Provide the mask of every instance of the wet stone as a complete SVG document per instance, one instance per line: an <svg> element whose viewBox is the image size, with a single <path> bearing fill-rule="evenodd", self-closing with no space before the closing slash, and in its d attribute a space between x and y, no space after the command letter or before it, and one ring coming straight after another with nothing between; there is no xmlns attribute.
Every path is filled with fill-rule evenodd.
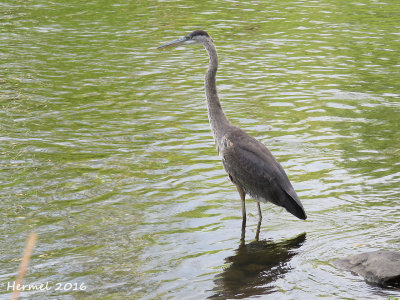
<svg viewBox="0 0 400 300"><path fill-rule="evenodd" d="M363 276L367 283L388 287L400 287L400 252L378 250L378 251L369 252L351 256L343 259L339 259L334 262L334 264L343 269L345 269L360 275Z"/></svg>

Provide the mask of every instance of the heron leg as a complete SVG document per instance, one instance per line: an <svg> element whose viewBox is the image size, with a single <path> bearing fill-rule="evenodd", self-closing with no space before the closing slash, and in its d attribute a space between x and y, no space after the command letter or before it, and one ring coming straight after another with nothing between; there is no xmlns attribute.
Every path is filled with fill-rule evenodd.
<svg viewBox="0 0 400 300"><path fill-rule="evenodd" d="M255 239L257 241L259 240L259 236L261 223L261 220L259 220L257 224L257 227Z"/></svg>
<svg viewBox="0 0 400 300"><path fill-rule="evenodd" d="M259 240L260 226L261 228L262 215L261 211L260 202L257 201L257 205L258 209L259 220L257 224L257 229L255 238L257 242Z"/></svg>
<svg viewBox="0 0 400 300"><path fill-rule="evenodd" d="M262 218L261 207L260 206L260 202L257 201L258 211L259 218L259 222L261 222Z"/></svg>
<svg viewBox="0 0 400 300"><path fill-rule="evenodd" d="M246 216L245 199L245 193L243 189L240 186L236 185L237 190L241 198L242 206L242 224L241 239L242 243L245 239L245 235L246 221Z"/></svg>
<svg viewBox="0 0 400 300"><path fill-rule="evenodd" d="M242 226L245 226L246 222L246 216L245 199L245 193L241 187L237 185L236 186L237 190L241 198L242 206Z"/></svg>
<svg viewBox="0 0 400 300"><path fill-rule="evenodd" d="M242 222L241 236L240 240L241 244L244 244L245 242L245 225L244 227Z"/></svg>

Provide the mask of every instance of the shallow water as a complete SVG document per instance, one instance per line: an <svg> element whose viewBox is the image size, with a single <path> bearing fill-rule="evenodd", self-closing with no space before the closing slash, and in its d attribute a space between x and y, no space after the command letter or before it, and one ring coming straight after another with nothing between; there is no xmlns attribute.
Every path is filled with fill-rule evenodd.
<svg viewBox="0 0 400 300"><path fill-rule="evenodd" d="M335 258L378 249L400 250L400 197L399 47L399 7L396 1L370 1L366 3L339 1L208 2L182 1L126 1L52 2L35 0L25 4L13 0L1 4L0 49L1 150L0 209L2 234L0 238L0 298L9 299L7 284L15 279L27 232L36 231L40 235L24 283L49 283L51 291L25 291L22 296L31 299L82 299L255 298L261 296L270 299L385 299L400 292L367 285L361 278L337 269L332 263ZM235 188L228 180L217 155L207 119L203 83L208 58L202 47L177 48L169 51L157 51L156 46L199 28L207 30L215 41L220 59L217 83L223 106L230 120L266 144L285 168L308 214L307 221L298 220L280 208L265 203L259 241L254 241L258 218L255 201L247 200L248 217L245 243L241 244L241 204ZM68 284L84 285L86 289L70 290ZM63 288L56 290L58 282Z"/></svg>

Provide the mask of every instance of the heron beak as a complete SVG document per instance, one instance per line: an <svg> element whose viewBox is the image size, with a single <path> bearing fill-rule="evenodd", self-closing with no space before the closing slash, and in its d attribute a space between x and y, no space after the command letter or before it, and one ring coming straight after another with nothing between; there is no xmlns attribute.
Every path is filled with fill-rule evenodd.
<svg viewBox="0 0 400 300"><path fill-rule="evenodd" d="M178 46L186 42L188 39L187 37L184 37L177 39L167 43L161 46L157 47L157 49L159 49L169 47Z"/></svg>

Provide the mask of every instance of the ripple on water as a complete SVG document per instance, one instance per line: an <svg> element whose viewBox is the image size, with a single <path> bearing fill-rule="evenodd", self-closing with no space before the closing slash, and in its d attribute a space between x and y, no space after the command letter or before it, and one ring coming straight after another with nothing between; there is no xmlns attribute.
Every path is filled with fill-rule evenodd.
<svg viewBox="0 0 400 300"><path fill-rule="evenodd" d="M171 2L110 4L99 5L97 1L64 5L37 0L28 7L18 3L2 5L4 13L0 38L7 47L2 48L0 67L2 134L0 138L2 176L0 198L2 259L0 276L4 282L13 282L27 231L37 230L39 237L25 282L85 282L87 291L48 292L44 297L134 298L177 298L261 296L283 299L343 298L386 299L396 292L369 286L351 273L343 273L331 264L335 258L370 250L399 248L399 152L396 146L399 139L398 72L397 19L393 17L394 1L367 4L300 2L289 5L277 1L266 6L261 3L211 2L206 9L197 2L176 5ZM285 168L308 214L308 221L299 221L278 206L262 205L263 215L259 242L254 241L258 219L255 201L247 200L248 219L245 244L240 244L241 206L239 196L227 177L218 158L208 123L203 86L207 57L202 48L178 48L172 51L157 51L154 47L200 25L212 34L219 52L220 65L217 82L223 107L231 120L267 145ZM26 292L25 297L43 297L43 292Z"/></svg>

